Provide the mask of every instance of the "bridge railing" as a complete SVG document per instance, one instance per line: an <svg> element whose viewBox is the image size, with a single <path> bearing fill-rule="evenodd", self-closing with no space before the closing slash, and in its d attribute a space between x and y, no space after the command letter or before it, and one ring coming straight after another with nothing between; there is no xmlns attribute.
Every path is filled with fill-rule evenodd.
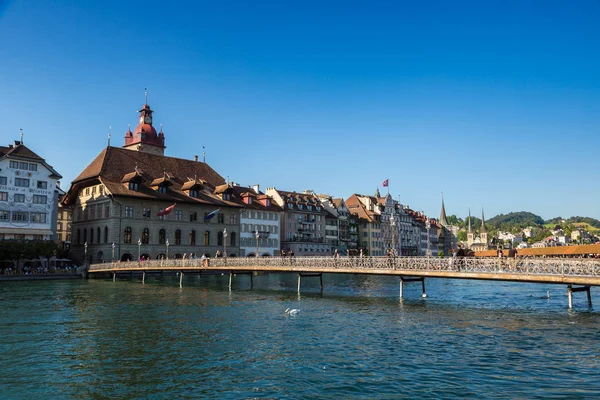
<svg viewBox="0 0 600 400"><path fill-rule="evenodd" d="M99 272L107 270L129 270L133 268L144 270L180 269L243 268L253 269L262 267L300 269L318 271L322 269L357 270L400 270L423 271L455 271L477 273L560 275L571 276L600 276L600 260L594 259L542 258L461 258L457 259L447 258L421 257L342 257L338 258L328 257L261 257L257 258L232 257L228 258L213 258L208 261L208 266L200 259L176 259L122 262L95 264L90 265L89 272Z"/></svg>

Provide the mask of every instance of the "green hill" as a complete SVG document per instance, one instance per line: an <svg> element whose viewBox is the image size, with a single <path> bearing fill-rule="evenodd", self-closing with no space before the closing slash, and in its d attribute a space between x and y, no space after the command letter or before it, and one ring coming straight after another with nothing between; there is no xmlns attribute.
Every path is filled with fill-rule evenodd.
<svg viewBox="0 0 600 400"><path fill-rule="evenodd" d="M486 226L490 226L496 229L508 231L516 227L522 229L531 226L541 226L545 223L544 219L539 216L529 212L514 212L507 214L500 214L486 221Z"/></svg>
<svg viewBox="0 0 600 400"><path fill-rule="evenodd" d="M558 217L546 221L545 224L554 224L559 225L564 224L568 225L573 224L578 224L582 223L586 224L595 228L600 228L600 221L596 219L588 217L575 216L565 220L565 219Z"/></svg>

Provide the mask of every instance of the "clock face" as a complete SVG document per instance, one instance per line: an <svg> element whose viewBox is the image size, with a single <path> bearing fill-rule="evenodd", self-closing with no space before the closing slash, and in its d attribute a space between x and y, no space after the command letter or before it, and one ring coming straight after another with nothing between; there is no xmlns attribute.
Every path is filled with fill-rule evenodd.
<svg viewBox="0 0 600 400"><path fill-rule="evenodd" d="M152 118L150 116L146 116L145 118L145 122L149 124L152 122Z"/></svg>

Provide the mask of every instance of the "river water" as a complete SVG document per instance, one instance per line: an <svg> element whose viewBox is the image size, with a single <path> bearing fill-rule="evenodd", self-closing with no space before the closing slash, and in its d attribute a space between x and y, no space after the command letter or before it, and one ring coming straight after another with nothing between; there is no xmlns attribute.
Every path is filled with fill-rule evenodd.
<svg viewBox="0 0 600 400"><path fill-rule="evenodd" d="M574 312L568 311L565 286L430 279L426 281L428 297L421 299L421 283L405 283L404 300L398 299L398 280L391 277L340 275L324 275L325 290L321 294L317 278L303 278L301 296L296 293L296 276L274 274L254 277L254 288L250 290L248 276L235 276L232 292L227 290L228 276L185 276L181 290L177 278L148 278L145 286L138 280L117 280L0 282L0 398L25 398L234 398L338 398L530 398L534 397L587 398L600 397L600 312L588 308L585 293L574 293ZM296 316L285 315L286 308L301 309ZM596 305L600 300L600 290L591 289Z"/></svg>

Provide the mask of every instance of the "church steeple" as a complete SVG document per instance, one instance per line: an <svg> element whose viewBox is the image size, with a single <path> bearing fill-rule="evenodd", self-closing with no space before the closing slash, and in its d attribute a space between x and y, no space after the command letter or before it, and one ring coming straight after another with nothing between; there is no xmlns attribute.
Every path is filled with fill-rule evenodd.
<svg viewBox="0 0 600 400"><path fill-rule="evenodd" d="M472 233L473 231L472 232L472 227L470 211L470 206L469 208L469 215L468 219L469 217L468 224L468 233Z"/></svg>
<svg viewBox="0 0 600 400"><path fill-rule="evenodd" d="M470 206L469 209L468 225L467 238L467 244L469 248L472 245L474 241L474 233L473 233L471 217L470 210Z"/></svg>
<svg viewBox="0 0 600 400"><path fill-rule="evenodd" d="M445 208L444 204L443 193L442 195L442 203L440 215L440 223L442 226L446 226L448 225Z"/></svg>
<svg viewBox="0 0 600 400"><path fill-rule="evenodd" d="M485 225L485 221L483 207L482 210L482 221L480 235L481 242L485 244L487 246L488 241L487 232Z"/></svg>
<svg viewBox="0 0 600 400"><path fill-rule="evenodd" d="M481 231L482 233L486 233L485 221L483 207L482 210L482 218Z"/></svg>
<svg viewBox="0 0 600 400"><path fill-rule="evenodd" d="M377 187L375 195L375 197L379 198L381 197L380 192L378 187Z"/></svg>

